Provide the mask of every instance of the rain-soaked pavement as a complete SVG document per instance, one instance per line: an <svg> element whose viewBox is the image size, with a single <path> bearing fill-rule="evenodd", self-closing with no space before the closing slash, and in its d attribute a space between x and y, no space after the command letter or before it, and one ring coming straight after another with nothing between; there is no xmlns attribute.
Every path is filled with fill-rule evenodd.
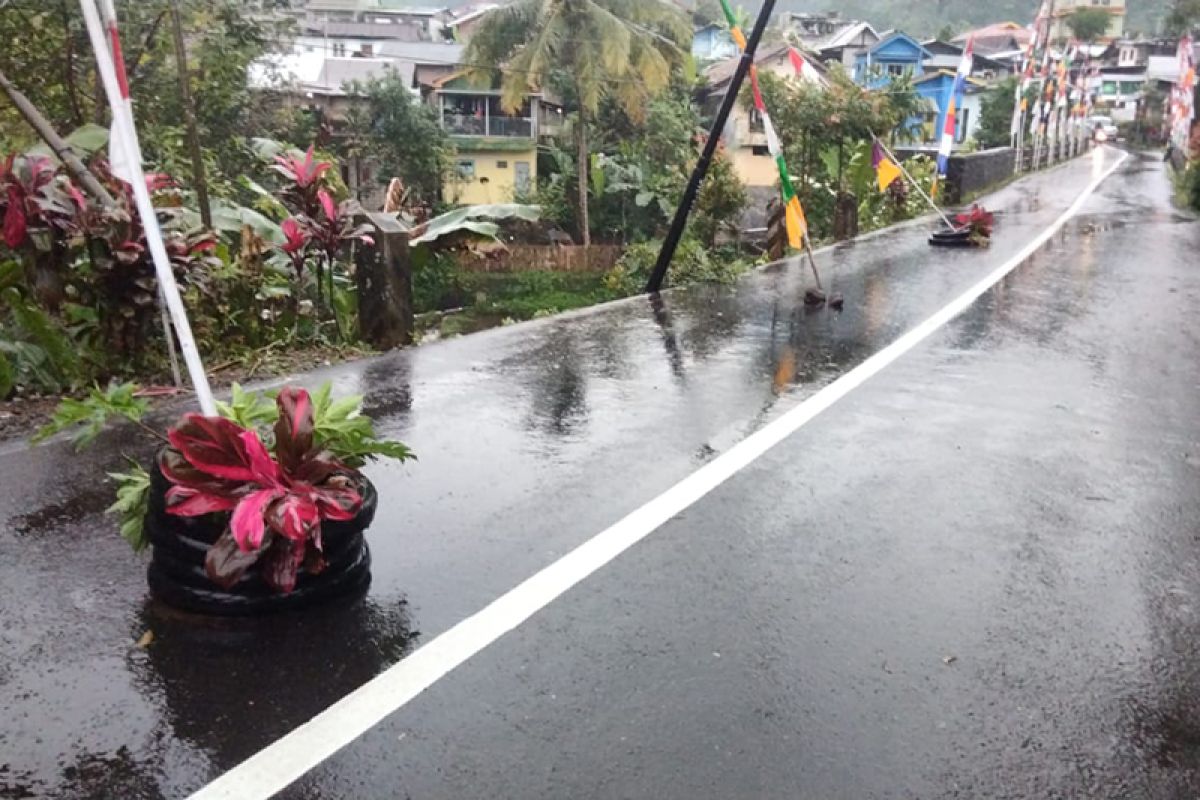
<svg viewBox="0 0 1200 800"><path fill-rule="evenodd" d="M939 798L1194 798L1200 791L1200 326L1199 224L1170 207L1168 181L1156 158L1132 157L1049 244L957 319L692 507L285 790L284 798ZM803 309L805 275L795 263L770 269L731 288L701 288L485 333L301 377L364 393L383 430L413 445L420 462L369 469L384 498L371 532L375 579L366 601L297 618L203 624L156 608L145 599L144 570L102 515L109 491L95 476L147 448L130 432L111 433L98 456L76 457L60 444L0 449L0 798L177 798L196 790L625 515L866 359L1008 260L1071 205L1098 167L1090 156L1010 186L985 202L1000 211L996 245L984 252L931 251L924 223L841 247L821 257L826 274L847 299L844 313Z"/></svg>

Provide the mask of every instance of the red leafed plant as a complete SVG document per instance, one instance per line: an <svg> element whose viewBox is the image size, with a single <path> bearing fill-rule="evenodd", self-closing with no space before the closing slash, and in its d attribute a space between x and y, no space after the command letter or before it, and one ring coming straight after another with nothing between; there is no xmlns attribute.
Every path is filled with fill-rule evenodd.
<svg viewBox="0 0 1200 800"><path fill-rule="evenodd" d="M317 193L321 189L323 174L333 167L332 162L318 161L314 158L314 149L310 146L302 156L293 153L277 156L272 168L287 180L287 185L284 190L285 197L303 214L311 218L316 216L318 200Z"/></svg>
<svg viewBox="0 0 1200 800"><path fill-rule="evenodd" d="M961 230L965 228L970 230L970 239L978 244L987 244L992 236L994 225L994 215L976 203L968 212L956 215L955 225Z"/></svg>
<svg viewBox="0 0 1200 800"><path fill-rule="evenodd" d="M295 272L297 280L303 280L307 254L307 249L311 236L304 226L304 224L296 218L290 218L283 221L281 229L286 241L280 247L281 251L288 257Z"/></svg>
<svg viewBox="0 0 1200 800"><path fill-rule="evenodd" d="M277 397L279 416L275 426L274 456L256 433L227 419L190 414L167 434L171 445L159 457L160 470L173 486L167 493L167 511L178 516L196 516L231 511L229 527L208 552L205 571L213 582L227 589L237 583L249 568L262 561L260 572L267 584L283 594L294 590L300 567L315 575L324 569L321 521L351 521L361 509L360 473L314 443L314 403L306 390L287 387Z"/></svg>

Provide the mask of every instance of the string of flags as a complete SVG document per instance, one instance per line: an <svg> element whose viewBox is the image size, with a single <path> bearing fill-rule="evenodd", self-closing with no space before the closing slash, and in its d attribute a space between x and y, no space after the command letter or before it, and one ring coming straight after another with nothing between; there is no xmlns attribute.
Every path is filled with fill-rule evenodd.
<svg viewBox="0 0 1200 800"><path fill-rule="evenodd" d="M762 120L767 140L768 152L775 161L780 177L781 194L785 212L785 222L789 245L792 249L802 249L808 232L808 224L802 205L791 180L782 145L771 119L761 93L756 65L751 64L749 73L755 107ZM731 35L741 51L745 53L747 41L727 0L720 0L723 12L729 25ZM797 50L793 48L789 55L794 68L802 75L806 66L811 70Z"/></svg>
<svg viewBox="0 0 1200 800"><path fill-rule="evenodd" d="M968 79L973 69L973 35L968 40L958 67L954 83L947 101L945 120L937 158L937 174L930 195L936 198L939 186L946 178L949 159L952 154L957 127L957 108L962 104Z"/></svg>
<svg viewBox="0 0 1200 800"><path fill-rule="evenodd" d="M752 63L748 69L755 108L762 120L770 155L774 158L779 172L781 194L785 210L786 229L790 247L797 250L809 244L810 262L812 258L807 220L787 167L782 145L765 104L759 84L757 67ZM879 191L883 192L902 177L907 178L952 230L956 227L928 194L927 196L877 137L873 136L872 164L876 172ZM973 63L973 39L968 43L953 91L949 119L949 143L952 148L955 125L954 104L961 104ZM788 58L797 76L820 86L827 86L829 81L794 47L789 47ZM747 40L727 0L719 0L730 31L730 35L744 54L747 46ZM943 159L939 158L939 173L944 177L949 154ZM815 261L811 266L816 274Z"/></svg>
<svg viewBox="0 0 1200 800"><path fill-rule="evenodd" d="M1179 78L1171 94L1168 112L1169 117L1171 144L1186 153L1188 149L1192 122L1194 118L1194 100L1196 84L1196 67L1194 55L1194 43L1191 35L1185 35L1180 40L1177 51L1179 70Z"/></svg>

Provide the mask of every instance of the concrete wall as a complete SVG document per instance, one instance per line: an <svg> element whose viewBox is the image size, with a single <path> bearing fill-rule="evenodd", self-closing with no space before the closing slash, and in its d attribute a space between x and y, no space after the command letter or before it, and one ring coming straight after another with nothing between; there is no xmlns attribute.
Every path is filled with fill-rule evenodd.
<svg viewBox="0 0 1200 800"><path fill-rule="evenodd" d="M986 150L975 153L956 155L951 156L947 169L947 191L945 197L951 203L961 202L963 197L979 193L1008 179L1015 173L1015 150L1006 147Z"/></svg>
<svg viewBox="0 0 1200 800"><path fill-rule="evenodd" d="M1015 173L1015 150L1005 147L970 153L952 154L947 169L947 180L942 192L942 200L949 204L961 203L963 197L980 193L1008 179ZM936 151L925 149L898 148L895 152L898 158L906 160L917 155L924 155L936 160ZM1026 164L1031 160L1031 154L1026 156Z"/></svg>
<svg viewBox="0 0 1200 800"><path fill-rule="evenodd" d="M751 147L740 147L728 152L731 163L738 178L749 188L773 188L779 183L779 171L776 163L769 154L755 155Z"/></svg>

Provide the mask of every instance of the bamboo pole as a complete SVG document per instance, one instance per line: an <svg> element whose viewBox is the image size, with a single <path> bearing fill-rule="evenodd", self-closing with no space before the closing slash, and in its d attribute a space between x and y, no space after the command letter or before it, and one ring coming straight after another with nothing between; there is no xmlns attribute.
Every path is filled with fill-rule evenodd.
<svg viewBox="0 0 1200 800"><path fill-rule="evenodd" d="M116 207L116 201L77 156L66 141L57 133L49 122L26 96L0 70L0 86L21 115L79 182L83 189L108 208Z"/></svg>

